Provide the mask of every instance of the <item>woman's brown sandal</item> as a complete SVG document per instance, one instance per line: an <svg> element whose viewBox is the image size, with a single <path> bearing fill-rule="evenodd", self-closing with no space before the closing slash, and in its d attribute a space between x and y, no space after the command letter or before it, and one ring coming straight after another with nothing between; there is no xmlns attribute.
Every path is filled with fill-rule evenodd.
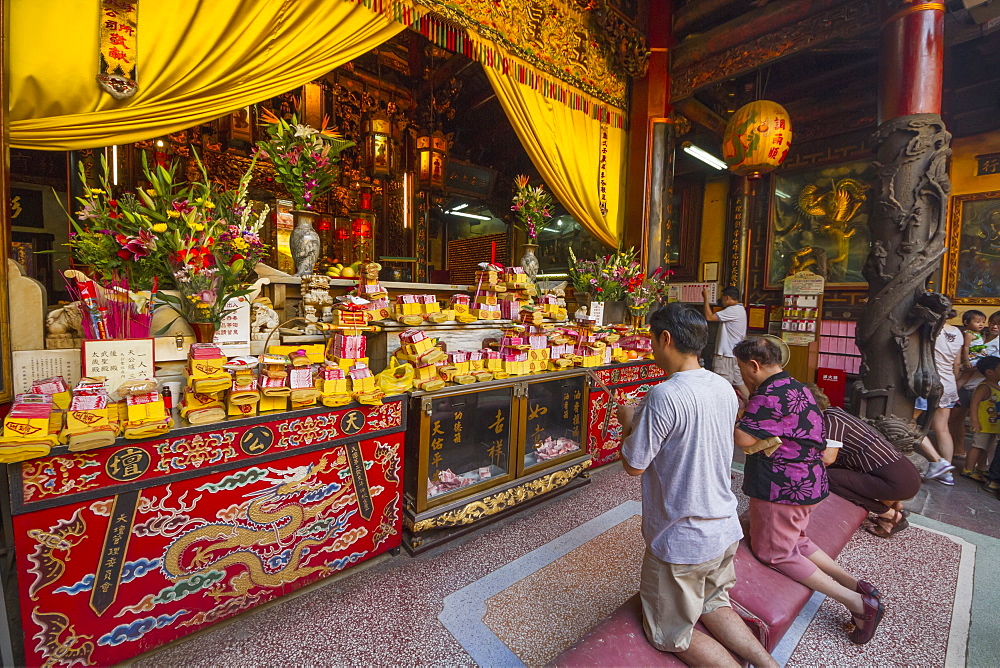
<svg viewBox="0 0 1000 668"><path fill-rule="evenodd" d="M905 517L900 511L896 511L895 519L891 520L888 529L878 521L886 518L877 517L873 520L871 525L864 527L868 532L880 538L888 538L905 529L909 528L909 524Z"/></svg>

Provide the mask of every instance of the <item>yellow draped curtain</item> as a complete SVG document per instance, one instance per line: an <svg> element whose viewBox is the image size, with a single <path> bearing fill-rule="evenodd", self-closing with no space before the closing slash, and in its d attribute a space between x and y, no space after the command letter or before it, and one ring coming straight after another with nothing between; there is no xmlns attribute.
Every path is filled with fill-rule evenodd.
<svg viewBox="0 0 1000 668"><path fill-rule="evenodd" d="M600 196L601 176L601 121L586 110L575 110L561 102L548 98L531 86L519 82L512 73L484 64L484 70L510 122L540 175L558 200L576 220L596 238L610 247L619 247L623 228L623 191L627 132L605 123L607 135L604 180L606 213L602 213Z"/></svg>
<svg viewBox="0 0 1000 668"><path fill-rule="evenodd" d="M15 148L70 150L134 142L192 127L300 86L373 49L406 28L394 15L414 20L426 12L400 0L383 0L381 14L350 0L159 0L140 3L138 21L138 93L120 102L101 90L95 80L98 69L98 24L101 4L95 0L12 0L10 13L9 46L10 145Z"/></svg>

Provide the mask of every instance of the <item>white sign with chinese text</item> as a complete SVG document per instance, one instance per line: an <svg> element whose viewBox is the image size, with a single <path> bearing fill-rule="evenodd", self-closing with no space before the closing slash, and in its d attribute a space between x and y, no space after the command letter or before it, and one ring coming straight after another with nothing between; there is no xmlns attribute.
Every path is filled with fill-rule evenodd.
<svg viewBox="0 0 1000 668"><path fill-rule="evenodd" d="M73 349L12 351L14 390L17 395L27 392L35 381L55 376L62 376L71 389L79 381L81 374L81 363L79 350Z"/></svg>
<svg viewBox="0 0 1000 668"><path fill-rule="evenodd" d="M82 374L88 377L96 377L100 376L105 378L105 387L114 400L121 399L117 394L118 388L127 381L147 378L152 380L155 371L154 356L154 343L152 338L141 339L83 340Z"/></svg>
<svg viewBox="0 0 1000 668"><path fill-rule="evenodd" d="M227 303L227 309L235 309L227 314L222 320L213 341L222 349L223 354L229 357L250 355L250 329L251 311L250 300L245 296L232 299Z"/></svg>

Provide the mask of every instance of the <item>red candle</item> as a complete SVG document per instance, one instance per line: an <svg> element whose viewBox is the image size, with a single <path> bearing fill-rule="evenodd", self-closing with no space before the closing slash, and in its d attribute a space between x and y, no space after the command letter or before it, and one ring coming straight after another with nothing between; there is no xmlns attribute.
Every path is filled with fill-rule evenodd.
<svg viewBox="0 0 1000 668"><path fill-rule="evenodd" d="M491 245L491 264L495 264L496 252L496 242L492 240Z"/></svg>

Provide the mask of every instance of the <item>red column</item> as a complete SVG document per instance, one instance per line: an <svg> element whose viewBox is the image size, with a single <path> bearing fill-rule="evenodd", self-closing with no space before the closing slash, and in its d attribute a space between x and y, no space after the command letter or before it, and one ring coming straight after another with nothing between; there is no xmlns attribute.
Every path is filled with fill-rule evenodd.
<svg viewBox="0 0 1000 668"><path fill-rule="evenodd" d="M940 114L941 106L944 38L944 4L883 0L881 7L881 52L879 92L879 123L901 116L923 113Z"/></svg>
<svg viewBox="0 0 1000 668"><path fill-rule="evenodd" d="M646 77L635 80L632 91L629 120L629 146L627 176L625 186L625 216L624 245L641 249L641 258L648 258L648 204L650 193L646 189L650 179L651 156L650 119L665 117L669 110L669 54L668 49L672 25L672 0L649 0L647 37L651 53Z"/></svg>

